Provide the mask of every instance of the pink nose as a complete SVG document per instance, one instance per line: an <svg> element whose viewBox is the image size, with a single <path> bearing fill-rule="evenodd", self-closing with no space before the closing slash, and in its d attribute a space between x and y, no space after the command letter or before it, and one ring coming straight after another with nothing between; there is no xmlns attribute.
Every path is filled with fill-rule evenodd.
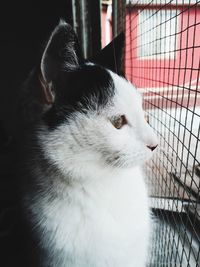
<svg viewBox="0 0 200 267"><path fill-rule="evenodd" d="M155 150L158 145L154 146L147 146L149 149L153 151L154 150Z"/></svg>

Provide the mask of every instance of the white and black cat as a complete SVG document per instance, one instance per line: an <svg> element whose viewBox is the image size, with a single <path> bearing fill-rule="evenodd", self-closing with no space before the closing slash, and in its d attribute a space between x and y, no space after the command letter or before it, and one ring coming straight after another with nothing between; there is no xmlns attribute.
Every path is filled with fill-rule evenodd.
<svg viewBox="0 0 200 267"><path fill-rule="evenodd" d="M142 98L130 82L111 71L97 64L86 61L82 58L75 33L69 25L61 21L52 34L43 53L39 72L34 72L25 86L34 91L37 85L40 90L38 97L43 114L31 130L33 135L28 149L24 180L23 202L28 226L31 230L36 250L40 251L38 266L47 267L145 267L150 229L150 216L147 193L140 165L151 156L152 152L157 145L157 138L145 120L142 108Z"/></svg>

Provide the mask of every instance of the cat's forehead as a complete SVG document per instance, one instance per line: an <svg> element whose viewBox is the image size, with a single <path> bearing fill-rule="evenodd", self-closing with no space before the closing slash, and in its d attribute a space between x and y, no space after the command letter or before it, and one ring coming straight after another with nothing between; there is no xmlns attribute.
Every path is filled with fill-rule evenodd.
<svg viewBox="0 0 200 267"><path fill-rule="evenodd" d="M87 63L78 67L78 68L74 70L70 73L62 73L62 79L58 78L61 83L57 85L61 88L63 102L67 105L73 105L80 101L83 105L85 99L89 105L90 99L95 98L98 103L95 104L105 106L110 100L113 97L115 89L112 76L108 70L100 66L91 63Z"/></svg>
<svg viewBox="0 0 200 267"><path fill-rule="evenodd" d="M124 78L105 68L99 65L88 62L74 70L70 73L63 73L63 79L58 79L62 82L58 86L62 87L63 92L62 96L66 102L66 103L71 100L77 101L81 101L86 98L96 97L97 103L101 105L105 105L116 95L124 101L132 102L133 100L137 102L141 97L131 83Z"/></svg>
<svg viewBox="0 0 200 267"><path fill-rule="evenodd" d="M115 94L115 88L114 84L113 79L110 72L106 69L98 65L90 63L92 64L85 64L78 67L69 72L67 71L63 71L58 75L57 79L53 85L56 91L58 92L56 96L55 101L52 107L44 116L45 121L51 127L49 128L54 128L65 122L70 117L76 113L82 113L96 111L100 109L105 109L109 103L111 103L113 98Z"/></svg>
<svg viewBox="0 0 200 267"><path fill-rule="evenodd" d="M110 72L111 76L113 80L115 90L114 103L118 108L122 108L123 109L132 111L135 110L140 110L142 107L142 97L141 95L131 83L124 78L112 72Z"/></svg>
<svg viewBox="0 0 200 267"><path fill-rule="evenodd" d="M134 87L127 80L112 72L98 65L90 63L92 64L86 64L69 73L62 73L62 76L56 86L58 86L60 91L55 104L49 112L45 115L45 119L48 125L54 128L64 122L73 114L77 112L80 113L87 111L90 113L94 111L103 110L108 114L111 106L115 109L111 108L114 113L133 113L135 108L136 111L141 104L141 98Z"/></svg>

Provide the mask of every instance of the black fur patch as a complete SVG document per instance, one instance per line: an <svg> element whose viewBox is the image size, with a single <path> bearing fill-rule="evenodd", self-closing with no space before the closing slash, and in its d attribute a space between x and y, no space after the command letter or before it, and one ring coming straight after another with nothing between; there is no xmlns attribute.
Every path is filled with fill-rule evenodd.
<svg viewBox="0 0 200 267"><path fill-rule="evenodd" d="M103 107L110 102L114 94L114 85L113 80L110 74L107 70L100 66L96 65L88 65L86 64L78 67L71 72L60 72L56 80L53 85L53 89L55 90L56 94L56 98L54 103L50 110L44 115L44 120L50 128L54 128L60 124L68 118L72 112L79 111L83 112L84 108L85 109L95 110L97 106L99 108ZM96 102L94 104L92 100L95 97ZM82 107L80 109L80 103Z"/></svg>

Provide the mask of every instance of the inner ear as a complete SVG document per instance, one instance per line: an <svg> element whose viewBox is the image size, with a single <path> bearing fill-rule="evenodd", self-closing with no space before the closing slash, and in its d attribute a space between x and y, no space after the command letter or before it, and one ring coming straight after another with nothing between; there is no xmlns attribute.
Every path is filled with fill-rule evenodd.
<svg viewBox="0 0 200 267"><path fill-rule="evenodd" d="M78 66L83 60L83 59L80 47L78 43L77 37L72 27L64 21L62 19L52 33L48 41L42 57L40 66L41 70L42 78L45 82L45 84L50 84L48 83L53 82L61 71L68 71L72 70Z"/></svg>
<svg viewBox="0 0 200 267"><path fill-rule="evenodd" d="M53 90L52 83L47 83L44 79L42 74L39 74L38 78L39 78L40 85L42 90L42 101L43 103L48 105L52 105L55 99L55 92Z"/></svg>

